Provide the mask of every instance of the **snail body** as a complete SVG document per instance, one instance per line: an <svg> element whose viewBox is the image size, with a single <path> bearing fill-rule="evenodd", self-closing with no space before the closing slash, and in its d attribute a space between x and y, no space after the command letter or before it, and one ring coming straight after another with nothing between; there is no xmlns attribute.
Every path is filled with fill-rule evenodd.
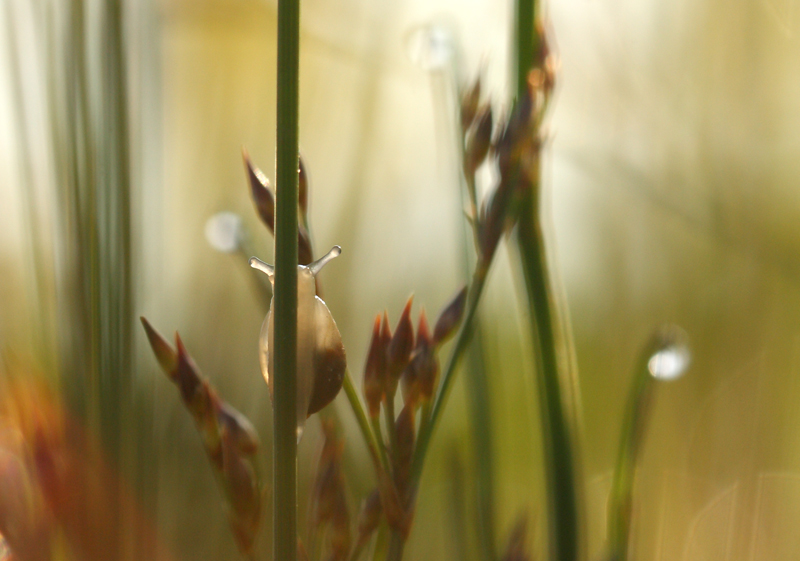
<svg viewBox="0 0 800 561"><path fill-rule="evenodd" d="M297 431L300 438L307 417L321 409L335 398L342 386L346 365L346 356L339 330L325 302L316 295L315 277L324 266L342 252L340 246L334 246L327 254L309 265L298 265L297 283ZM270 396L273 397L274 341L273 297L270 309L262 325L259 341L259 357L261 369L269 388ZM274 267L252 256L250 266L267 274L274 285Z"/></svg>

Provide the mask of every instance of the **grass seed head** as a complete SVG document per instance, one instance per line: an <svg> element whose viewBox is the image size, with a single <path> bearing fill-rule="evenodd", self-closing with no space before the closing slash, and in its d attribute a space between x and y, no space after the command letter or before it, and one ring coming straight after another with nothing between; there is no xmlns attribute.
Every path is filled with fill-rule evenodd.
<svg viewBox="0 0 800 561"><path fill-rule="evenodd" d="M477 121L472 131L468 136L464 158L466 173L473 175L477 169L487 157L491 144L491 139L493 128L493 118L491 106L485 105L480 111L477 117Z"/></svg>
<svg viewBox="0 0 800 561"><path fill-rule="evenodd" d="M437 346L442 344L454 334L459 326L464 312L467 295L467 288L466 284L451 300L440 313L435 325L433 335L433 343Z"/></svg>
<svg viewBox="0 0 800 561"><path fill-rule="evenodd" d="M396 455L394 459L394 473L396 486L402 497L407 493L415 441L415 418L414 409L406 405L399 414L395 424L395 428L397 440L397 446Z"/></svg>
<svg viewBox="0 0 800 561"><path fill-rule="evenodd" d="M268 180L264 173L258 168L252 165L247 151L243 149L243 157L251 193L252 198L259 216L271 233L274 233L275 207L275 197L273 193Z"/></svg>
<svg viewBox="0 0 800 561"><path fill-rule="evenodd" d="M387 364L388 372L388 381L392 391L387 391L387 399L394 395L399 378L402 372L408 364L414 345L414 334L413 325L410 318L411 308L413 301L413 294L407 301L389 345L388 350Z"/></svg>
<svg viewBox="0 0 800 561"><path fill-rule="evenodd" d="M363 385L363 390L370 417L377 418L380 413L380 405L383 399L386 385L386 365L388 340L382 337L381 324L381 315L377 314L373 326L373 331L364 372Z"/></svg>

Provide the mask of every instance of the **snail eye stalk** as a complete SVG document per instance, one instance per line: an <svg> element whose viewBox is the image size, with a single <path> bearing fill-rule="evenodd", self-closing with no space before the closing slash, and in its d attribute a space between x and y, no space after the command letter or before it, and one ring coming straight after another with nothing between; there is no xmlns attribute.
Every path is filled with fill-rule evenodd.
<svg viewBox="0 0 800 561"><path fill-rule="evenodd" d="M316 276L325 265L337 257L341 254L341 247L337 245L333 247L330 251L320 258L307 266L311 272L312 276ZM252 259L251 261L251 267L252 265Z"/></svg>
<svg viewBox="0 0 800 561"><path fill-rule="evenodd" d="M266 263L262 261L256 257L251 257L249 261L250 266L253 268L263 272L268 276L270 282L274 284L274 280L275 270L274 266Z"/></svg>

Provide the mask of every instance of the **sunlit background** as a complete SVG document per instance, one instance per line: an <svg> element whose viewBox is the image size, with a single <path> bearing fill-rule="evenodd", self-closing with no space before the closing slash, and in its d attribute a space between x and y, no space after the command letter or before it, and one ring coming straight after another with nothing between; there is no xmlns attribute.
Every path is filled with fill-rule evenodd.
<svg viewBox="0 0 800 561"><path fill-rule="evenodd" d="M800 558L800 238L800 8L794 0L688 1L554 0L543 6L561 62L544 167L549 250L582 393L581 453L589 559L601 554L605 532L605 507L629 382L637 352L657 325L678 323L689 333L693 363L684 377L658 386L637 483L631 552L638 560L780 561ZM109 49L101 0L4 0L0 19L0 376L44 377L100 424L89 429L116 445L115 462L175 559L236 559L237 554L199 438L173 387L159 370L136 319L143 314L166 335L177 329L201 369L228 401L252 420L262 437L264 470L270 473L271 405L258 365L257 340L265 309L244 254L219 252L208 242L207 221L222 210L239 214L249 250L271 263L272 241L252 208L241 158L243 146L271 179L274 175L275 125L276 3L268 0L157 0L123 3L127 96L119 96L107 78ZM306 0L301 7L300 145L311 179L311 222L317 255L338 243L344 253L322 273L326 301L342 332L351 371L360 380L373 316L386 307L394 324L409 293L415 293L415 310L439 311L466 278L465 249L469 241L462 210L455 122L457 88L481 73L498 111L509 107L512 3L483 0ZM501 545L522 512L530 521L532 547L542 558L545 516L536 389L516 251L510 246L498 255L481 308L482 339L488 373L493 437L489 450L476 450L463 380L459 378L424 475L406 559L477 559L475 457L489 456L494 474L495 532ZM101 268L109 348L98 372L125 371L124 381L83 396L91 351L80 340L86 321L71 314L91 263ZM333 406L347 437L345 461L352 513L375 482L349 406L341 395ZM85 175L88 150L108 195L97 202L102 226L95 241L74 239L79 222L72 197ZM299 448L301 533L321 435L313 419ZM119 114L127 114L130 202L119 194ZM82 243L95 243L102 256L98 264L79 252ZM82 28L68 25L74 10L84 11ZM128 208L131 219L128 238L118 233ZM268 513L260 540L272 539ZM86 53L80 80L75 52Z"/></svg>

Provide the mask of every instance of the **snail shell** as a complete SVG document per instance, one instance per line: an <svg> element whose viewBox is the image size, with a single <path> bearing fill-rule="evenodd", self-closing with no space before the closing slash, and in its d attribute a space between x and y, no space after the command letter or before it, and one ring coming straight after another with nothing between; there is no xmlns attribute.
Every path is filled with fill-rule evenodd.
<svg viewBox="0 0 800 561"><path fill-rule="evenodd" d="M339 330L325 302L316 295L315 277L324 266L342 252L340 246L334 246L327 254L311 264L298 266L297 309L297 431L300 438L307 417L321 409L335 398L342 386L346 365L346 356ZM274 356L270 351L274 347L272 303L262 326L259 341L259 357L262 372L268 384L271 398L273 395ZM274 285L274 267L254 257L250 259L250 266L266 273Z"/></svg>

